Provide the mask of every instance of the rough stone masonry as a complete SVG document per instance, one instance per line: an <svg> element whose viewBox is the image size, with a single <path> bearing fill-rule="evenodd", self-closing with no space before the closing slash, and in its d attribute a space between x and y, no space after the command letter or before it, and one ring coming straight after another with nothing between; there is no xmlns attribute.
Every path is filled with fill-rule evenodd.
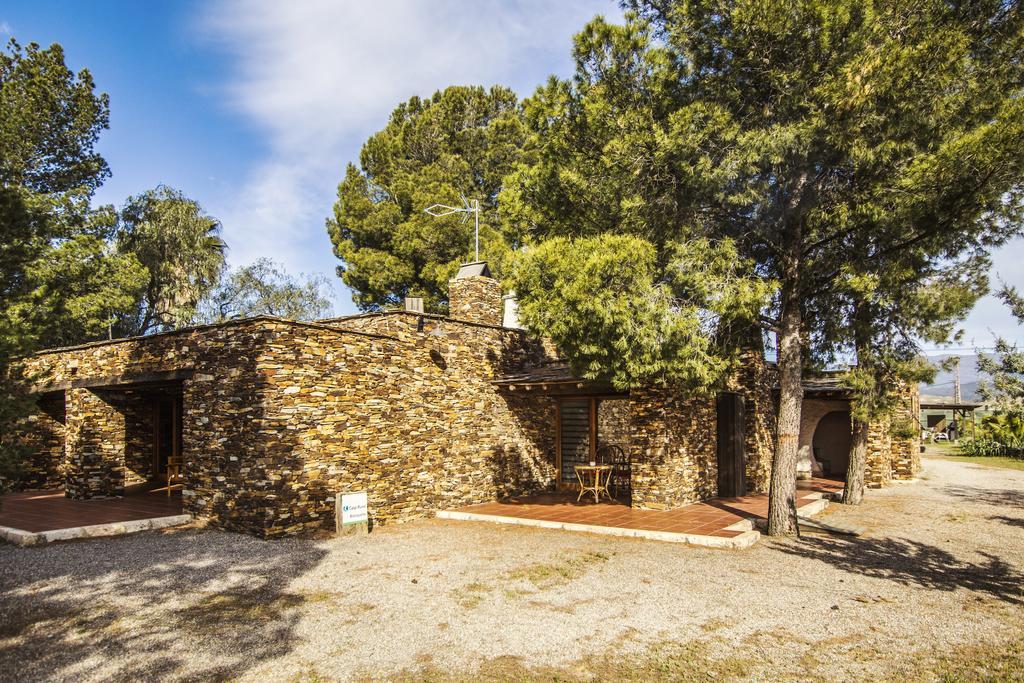
<svg viewBox="0 0 1024 683"><path fill-rule="evenodd" d="M363 490L369 494L371 525L424 517L440 510L556 486L555 396L502 393L493 383L498 377L553 360L547 347L521 330L501 328L501 288L495 279L474 275L451 282L451 317L395 310L305 324L262 316L144 337L101 342L42 352L24 361L27 380L40 395L39 412L21 427L34 454L25 484L32 487L62 486L70 498L122 496L127 485L157 478L151 452L155 415L149 404L157 400L180 400L184 510L216 527L272 537L332 528L336 493ZM633 506L666 509L716 495L716 425L714 397L653 388L630 391L628 406ZM747 472L751 491L765 489L771 462L772 371L762 357L747 359L733 382L747 402ZM880 439L871 452L885 452L889 478L914 475L913 448Z"/></svg>

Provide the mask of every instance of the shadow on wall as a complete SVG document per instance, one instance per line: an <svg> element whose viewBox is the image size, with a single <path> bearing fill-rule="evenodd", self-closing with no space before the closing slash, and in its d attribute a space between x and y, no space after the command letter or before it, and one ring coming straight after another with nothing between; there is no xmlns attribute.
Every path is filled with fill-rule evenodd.
<svg viewBox="0 0 1024 683"><path fill-rule="evenodd" d="M539 396L528 398L499 394L528 441L528 447L511 443L499 444L492 458L492 479L499 497L518 495L543 490L553 490L556 481L555 404L553 399Z"/></svg>
<svg viewBox="0 0 1024 683"><path fill-rule="evenodd" d="M21 680L117 678L127 680L235 678L266 661L289 653L297 643L295 628L301 606L320 597L286 590L290 582L315 568L327 553L309 541L292 540L269 543L245 536L213 532L179 531L25 549L7 548L0 555L0 600L5 615L0 624L0 671L19 672Z"/></svg>
<svg viewBox="0 0 1024 683"><path fill-rule="evenodd" d="M818 561L852 573L894 581L900 584L944 591L963 589L988 595L1014 605L1024 604L1024 575L997 556L983 552L977 553L986 559L982 562L975 563L960 559L940 548L911 540L862 538L847 539L810 537L797 543L778 542L772 544L774 548L786 553Z"/></svg>
<svg viewBox="0 0 1024 683"><path fill-rule="evenodd" d="M534 459L519 446L514 444L498 445L490 459L491 479L498 500L502 499L552 489L553 485L550 475L542 471Z"/></svg>

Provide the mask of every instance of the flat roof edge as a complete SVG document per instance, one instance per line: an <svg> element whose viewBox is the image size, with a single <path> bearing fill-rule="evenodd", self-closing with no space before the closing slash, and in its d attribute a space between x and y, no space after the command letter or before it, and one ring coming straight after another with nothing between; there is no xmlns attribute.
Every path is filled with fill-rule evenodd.
<svg viewBox="0 0 1024 683"><path fill-rule="evenodd" d="M139 335L106 340L101 340L74 345L39 350L33 353L19 358L24 359L130 342L137 342L218 328L255 323L281 323L293 326L330 331L337 334L345 334L396 341L401 341L397 338L389 335L351 330L324 324L318 321L311 322L294 320L266 315L261 315L214 323L195 325L148 335Z"/></svg>
<svg viewBox="0 0 1024 683"><path fill-rule="evenodd" d="M316 321L320 323L343 322L341 321L377 317L381 317L393 315L408 315L422 317L475 327L491 329L516 333L525 336L533 336L525 329L515 328L476 322L439 314L423 312L410 311L402 309L394 309L396 310L376 311L323 319Z"/></svg>

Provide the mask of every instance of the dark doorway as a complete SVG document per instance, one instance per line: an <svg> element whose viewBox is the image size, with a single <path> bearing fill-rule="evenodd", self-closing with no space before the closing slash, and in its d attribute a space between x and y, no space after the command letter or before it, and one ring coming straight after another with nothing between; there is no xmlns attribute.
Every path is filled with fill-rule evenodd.
<svg viewBox="0 0 1024 683"><path fill-rule="evenodd" d="M724 392L718 395L717 406L717 453L718 475L718 495L722 497L736 497L746 495L745 465L744 403L741 394L730 392Z"/></svg>
<svg viewBox="0 0 1024 683"><path fill-rule="evenodd" d="M180 459L181 455L182 419L182 398L178 396L161 396L153 399L154 419L154 445L153 460L154 478L158 480L166 480L168 465L172 459Z"/></svg>
<svg viewBox="0 0 1024 683"><path fill-rule="evenodd" d="M814 457L820 464L825 475L836 477L841 477L845 476L849 460L849 453L852 437L851 417L849 411L833 411L821 418L815 430L813 438L813 451Z"/></svg>

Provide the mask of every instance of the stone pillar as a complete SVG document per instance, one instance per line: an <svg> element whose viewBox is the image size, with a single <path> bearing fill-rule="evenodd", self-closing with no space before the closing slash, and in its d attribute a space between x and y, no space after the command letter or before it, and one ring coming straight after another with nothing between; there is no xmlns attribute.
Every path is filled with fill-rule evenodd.
<svg viewBox="0 0 1024 683"><path fill-rule="evenodd" d="M65 457L65 496L76 499L84 499L124 495L125 422L123 413L113 404L91 390L76 388L67 390Z"/></svg>
<svg viewBox="0 0 1024 683"><path fill-rule="evenodd" d="M891 420L886 418L872 421L869 424L865 481L866 486L870 488L880 488L892 482L892 454Z"/></svg>
<svg viewBox="0 0 1024 683"><path fill-rule="evenodd" d="M905 387L903 400L896 412L896 419L904 429L910 429L912 435L904 435L893 439L892 454L893 479L906 480L912 479L918 475L921 469L920 448L920 402L919 387L915 382Z"/></svg>
<svg viewBox="0 0 1024 683"><path fill-rule="evenodd" d="M476 270L482 270L484 274L468 274L469 267L481 264L466 264L456 278L449 281L449 308L450 316L455 319L496 326L502 326L503 310L503 300L500 283L490 276L485 264Z"/></svg>

